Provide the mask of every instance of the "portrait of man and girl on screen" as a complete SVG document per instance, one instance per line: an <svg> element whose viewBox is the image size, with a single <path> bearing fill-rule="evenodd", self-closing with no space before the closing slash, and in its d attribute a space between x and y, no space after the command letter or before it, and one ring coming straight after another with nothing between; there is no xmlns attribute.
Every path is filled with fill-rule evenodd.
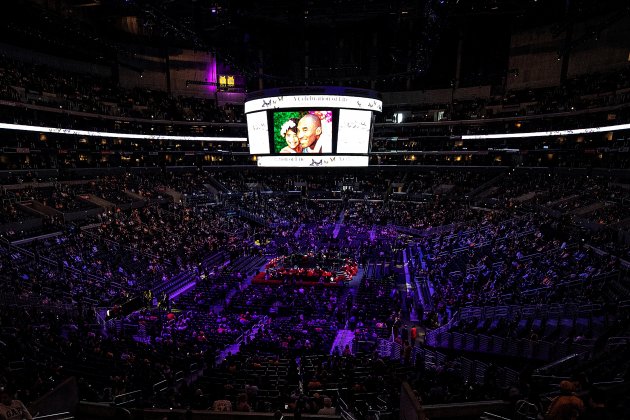
<svg viewBox="0 0 630 420"><path fill-rule="evenodd" d="M332 111L293 111L291 112L278 112L274 114L274 148L276 153L287 154L313 154L332 153Z"/></svg>

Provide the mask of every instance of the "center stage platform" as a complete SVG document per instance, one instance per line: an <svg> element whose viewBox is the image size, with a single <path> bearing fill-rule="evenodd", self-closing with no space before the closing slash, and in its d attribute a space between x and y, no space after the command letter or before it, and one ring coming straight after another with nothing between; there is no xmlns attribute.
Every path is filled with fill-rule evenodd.
<svg viewBox="0 0 630 420"><path fill-rule="evenodd" d="M252 280L252 284L268 284L272 285L291 284L297 284L305 286L314 286L321 285L329 287L336 287L349 282L357 275L359 270L358 265L354 260L346 257L330 257L324 254L298 254L276 257L267 264L264 271L260 271Z"/></svg>

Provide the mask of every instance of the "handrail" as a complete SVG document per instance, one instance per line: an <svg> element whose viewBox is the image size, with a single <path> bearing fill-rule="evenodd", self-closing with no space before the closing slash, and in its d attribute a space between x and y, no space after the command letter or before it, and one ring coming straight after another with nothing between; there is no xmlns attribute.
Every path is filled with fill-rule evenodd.
<svg viewBox="0 0 630 420"><path fill-rule="evenodd" d="M432 338L436 335L448 330L456 319L459 320L460 314L459 310L456 313L452 315L452 316L447 323L441 326L436 329L427 331L425 337L425 341L428 341L430 333Z"/></svg>
<svg viewBox="0 0 630 420"><path fill-rule="evenodd" d="M167 382L166 380L162 380L153 384L152 388L155 393L157 389L160 392L166 390L168 387Z"/></svg>
<svg viewBox="0 0 630 420"><path fill-rule="evenodd" d="M63 418L73 418L70 412L66 411L62 412L60 412L46 415L38 416L34 416L33 419L36 420L47 419L56 417L61 416L66 416Z"/></svg>
<svg viewBox="0 0 630 420"><path fill-rule="evenodd" d="M621 336L619 337L609 337L606 343L606 347L622 345L626 345L630 344L630 337L625 336Z"/></svg>
<svg viewBox="0 0 630 420"><path fill-rule="evenodd" d="M116 406L118 406L122 405L136 401L137 397L137 396L142 394L142 390L135 390L133 391L127 393L121 394L120 394L114 397L113 402ZM134 398L127 399L127 398L133 396ZM123 399L123 401L119 400Z"/></svg>
<svg viewBox="0 0 630 420"><path fill-rule="evenodd" d="M68 266L64 266L61 271L67 271L75 274L81 276L85 276L92 279L99 281L99 282L105 279L90 273L84 272L75 268ZM14 242L12 245L18 252L27 256L31 258L35 258L35 254L31 251L18 245ZM57 267L59 262L47 257L40 257L40 261L45 263L53 267ZM32 239L38 239L37 237ZM57 232L60 234L62 232Z"/></svg>
<svg viewBox="0 0 630 420"><path fill-rule="evenodd" d="M544 371L555 367L565 363L577 357L581 356L581 354L575 353L573 353L553 362L534 370L533 374L539 374Z"/></svg>
<svg viewBox="0 0 630 420"><path fill-rule="evenodd" d="M130 251L135 252L146 257L159 260L167 265L171 265L171 262L166 260L162 257L149 253L140 250L126 245L124 245L117 241L100 236L90 231L91 227L81 227L82 232L98 240L101 240L108 244L116 246Z"/></svg>
<svg viewBox="0 0 630 420"><path fill-rule="evenodd" d="M487 412L483 412L481 417L485 417L494 420L509 420L511 419L502 416Z"/></svg>
<svg viewBox="0 0 630 420"><path fill-rule="evenodd" d="M617 275L618 275L618 271L612 271L610 272L600 273L592 277L587 278L583 279L564 281L557 284L551 288L565 287L582 284L586 281L599 282L607 280ZM527 290L522 292L522 295L527 295L541 292L551 289L548 287L542 287L544 288L539 288Z"/></svg>

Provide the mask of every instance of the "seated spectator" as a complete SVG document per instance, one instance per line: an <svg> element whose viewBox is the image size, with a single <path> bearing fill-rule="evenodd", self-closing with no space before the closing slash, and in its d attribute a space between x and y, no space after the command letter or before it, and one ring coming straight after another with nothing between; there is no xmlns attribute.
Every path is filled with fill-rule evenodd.
<svg viewBox="0 0 630 420"><path fill-rule="evenodd" d="M344 348L342 355L345 356L351 356L352 354L351 350L348 344Z"/></svg>
<svg viewBox="0 0 630 420"><path fill-rule="evenodd" d="M560 384L560 395L554 398L549 407L545 415L545 420L569 420L576 419L584 410L584 405L581 399L574 395L575 388L572 382L566 381L562 381Z"/></svg>
<svg viewBox="0 0 630 420"><path fill-rule="evenodd" d="M215 400L212 407L212 411L232 411L232 405L231 401L224 399L220 400Z"/></svg>
<svg viewBox="0 0 630 420"><path fill-rule="evenodd" d="M247 394L243 393L239 394L236 406L236 411L242 411L247 412L252 411L250 406L248 402L248 399Z"/></svg>
<svg viewBox="0 0 630 420"><path fill-rule="evenodd" d="M335 411L336 411L335 407L332 406L332 402L331 398L325 396L324 401L324 407L320 409L319 410L317 414L322 415L335 415Z"/></svg>
<svg viewBox="0 0 630 420"><path fill-rule="evenodd" d="M20 400L13 399L13 394L9 390L5 388L0 393L0 418L3 420L32 420L32 417L28 410Z"/></svg>

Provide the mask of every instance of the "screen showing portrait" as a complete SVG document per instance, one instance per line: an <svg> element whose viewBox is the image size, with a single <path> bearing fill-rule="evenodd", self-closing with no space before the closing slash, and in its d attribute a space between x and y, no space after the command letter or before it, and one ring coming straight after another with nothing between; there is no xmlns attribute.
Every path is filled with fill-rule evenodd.
<svg viewBox="0 0 630 420"><path fill-rule="evenodd" d="M254 112L246 115L247 122L250 153L255 154L270 154L269 139L269 134L267 112L265 111L260 111L258 112Z"/></svg>
<svg viewBox="0 0 630 420"><path fill-rule="evenodd" d="M371 111L347 109L341 109L339 112L339 122L337 144L337 153L359 154L367 154L369 148L371 131L372 115Z"/></svg>
<svg viewBox="0 0 630 420"><path fill-rule="evenodd" d="M291 111L273 111L273 152L279 154L322 154L333 153L333 110L293 110Z"/></svg>
<svg viewBox="0 0 630 420"><path fill-rule="evenodd" d="M304 86L306 87L276 88L249 93L244 105L244 109L247 120L249 152L260 167L342 167L365 166L369 164L369 157L375 114L382 112L382 102L377 92L367 90L334 86Z"/></svg>

